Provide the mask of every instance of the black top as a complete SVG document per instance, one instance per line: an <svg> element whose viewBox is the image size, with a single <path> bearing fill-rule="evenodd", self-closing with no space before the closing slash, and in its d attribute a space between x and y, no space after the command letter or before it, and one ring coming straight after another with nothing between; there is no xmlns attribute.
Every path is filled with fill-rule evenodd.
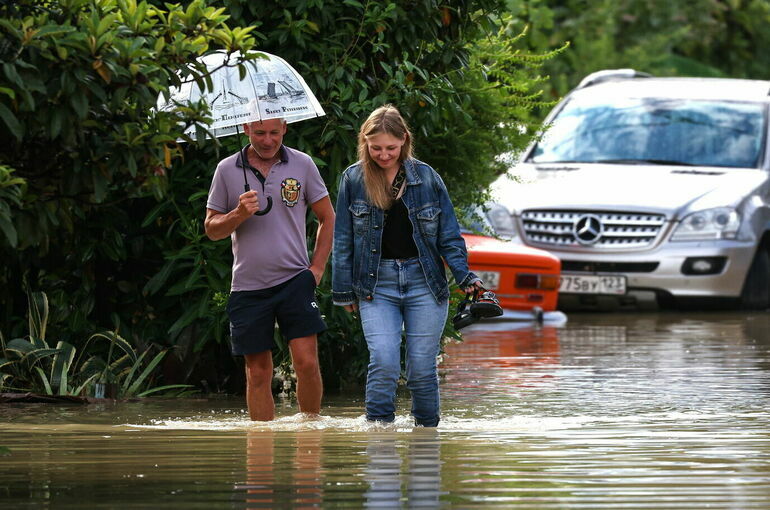
<svg viewBox="0 0 770 510"><path fill-rule="evenodd" d="M389 210L385 211L382 239L382 258L391 259L404 259L418 256L418 251L413 238L413 226L408 216L408 210L401 197L393 202L393 204ZM398 196L399 191L405 179L405 174L403 166L397 174L392 185L392 192L394 197Z"/></svg>

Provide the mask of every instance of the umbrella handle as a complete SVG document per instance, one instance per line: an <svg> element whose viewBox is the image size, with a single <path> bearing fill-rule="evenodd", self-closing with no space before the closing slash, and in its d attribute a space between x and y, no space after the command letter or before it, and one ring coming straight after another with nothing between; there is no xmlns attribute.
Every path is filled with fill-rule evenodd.
<svg viewBox="0 0 770 510"><path fill-rule="evenodd" d="M268 196L267 199L267 206L264 210L260 210L254 213L255 215L260 216L267 214L271 209L272 207L273 202L272 201L272 197Z"/></svg>
<svg viewBox="0 0 770 510"><path fill-rule="evenodd" d="M267 206L265 209L255 212L254 215L259 216L265 215L266 214L271 210L273 202L272 201L272 197L268 196L267 199ZM244 191L246 192L250 191L250 186L247 182L244 185Z"/></svg>

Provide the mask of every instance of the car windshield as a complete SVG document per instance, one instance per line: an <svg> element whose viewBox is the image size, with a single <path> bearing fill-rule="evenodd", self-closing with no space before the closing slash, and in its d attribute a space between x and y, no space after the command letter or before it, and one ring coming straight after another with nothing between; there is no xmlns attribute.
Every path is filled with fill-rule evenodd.
<svg viewBox="0 0 770 510"><path fill-rule="evenodd" d="M529 161L537 163L575 162L598 163L643 163L705 166L757 168L761 161L766 119L765 108L763 104L706 100L646 98L627 98L608 100L604 98L573 98L564 107L550 125L544 137L531 154Z"/></svg>

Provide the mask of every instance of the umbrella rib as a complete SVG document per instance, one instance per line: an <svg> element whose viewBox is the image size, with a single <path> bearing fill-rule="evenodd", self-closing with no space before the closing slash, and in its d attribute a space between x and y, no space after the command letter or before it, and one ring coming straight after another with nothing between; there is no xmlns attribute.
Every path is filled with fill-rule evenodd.
<svg viewBox="0 0 770 510"><path fill-rule="evenodd" d="M286 63L282 58L278 57L286 66L291 73L292 73L294 77L303 88L305 90L311 90L307 84L302 76L291 66ZM315 117L319 117L318 112L313 101L314 97L308 93L308 102L312 105L311 112Z"/></svg>
<svg viewBox="0 0 770 510"><path fill-rule="evenodd" d="M257 116L262 120L261 109L259 97L259 92L254 81L254 79L251 72L248 72L247 75L250 84L253 90L253 94ZM247 62L247 65L250 65L256 75L258 71L255 62L252 60ZM249 69L247 66L247 70Z"/></svg>

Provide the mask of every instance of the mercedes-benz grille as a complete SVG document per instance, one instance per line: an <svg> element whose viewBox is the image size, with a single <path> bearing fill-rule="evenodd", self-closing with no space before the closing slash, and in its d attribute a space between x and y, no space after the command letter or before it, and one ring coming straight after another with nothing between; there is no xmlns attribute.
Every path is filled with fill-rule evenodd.
<svg viewBox="0 0 770 510"><path fill-rule="evenodd" d="M529 243L553 247L578 247L600 249L636 249L653 245L665 222L665 216L659 214L595 211L555 210L527 210L522 213L521 219L525 237Z"/></svg>

